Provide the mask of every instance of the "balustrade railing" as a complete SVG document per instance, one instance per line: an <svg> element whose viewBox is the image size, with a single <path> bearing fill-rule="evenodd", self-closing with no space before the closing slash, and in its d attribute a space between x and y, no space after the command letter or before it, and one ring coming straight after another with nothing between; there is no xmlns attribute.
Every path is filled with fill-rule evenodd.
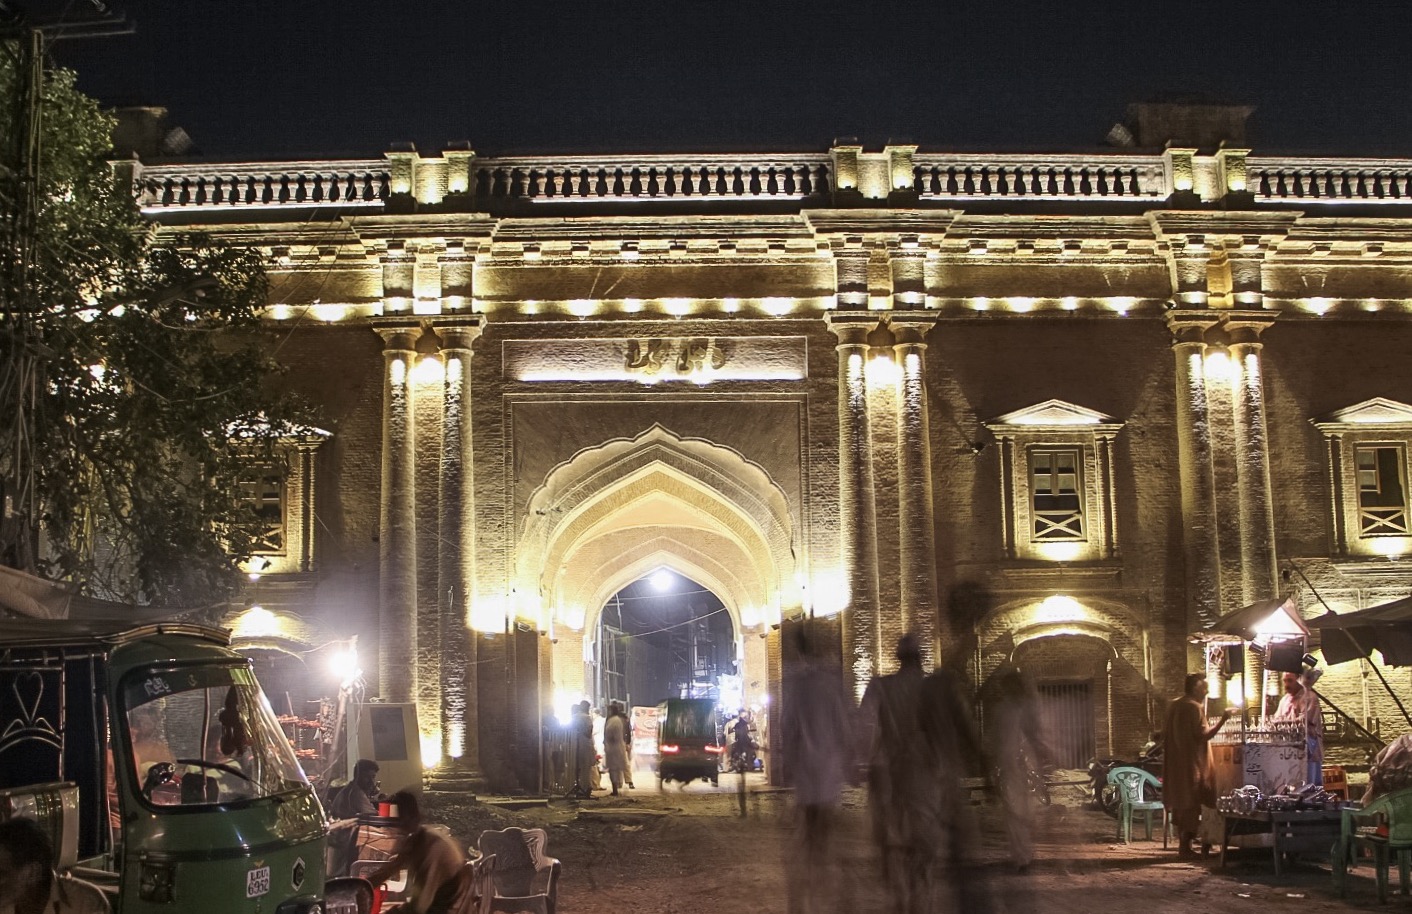
<svg viewBox="0 0 1412 914"><path fill-rule="evenodd" d="M1274 202L1287 201L1320 202L1403 203L1412 202L1412 159L1321 159L1249 157L1247 161L1247 185L1258 201Z"/></svg>
<svg viewBox="0 0 1412 914"><path fill-rule="evenodd" d="M1046 155L1040 156L976 154L923 154L914 156L913 171L916 191L920 199L991 199L1110 200L1155 200L1168 196L1162 158L1154 156L1118 155L1077 156Z"/></svg>
<svg viewBox="0 0 1412 914"><path fill-rule="evenodd" d="M461 182L480 206L515 201L577 203L676 201L782 201L828 198L833 188L833 164L828 153L779 156L739 155L693 156L580 156L471 159L470 172ZM1128 202L1163 201L1173 192L1162 156L1133 154L1031 155L979 154L914 154L912 167L913 189L921 201L971 200ZM147 211L286 207L291 206L380 208L392 196L393 168L387 159L232 164L202 163L138 167L137 201ZM1412 204L1412 160L1249 157L1246 161L1247 189L1262 203ZM418 168L446 168L444 159L422 159Z"/></svg>
<svg viewBox="0 0 1412 914"><path fill-rule="evenodd" d="M337 206L342 207L380 205L389 194L389 168L386 160L372 160L223 165L211 164L161 166L144 168L138 180L138 203L145 209L181 209L199 207Z"/></svg>
<svg viewBox="0 0 1412 914"><path fill-rule="evenodd" d="M736 199L798 199L830 193L830 158L826 155L809 155L767 160L757 156L724 156L695 159L650 156L537 158L481 160L474 168L475 195L487 199L521 199L547 202Z"/></svg>

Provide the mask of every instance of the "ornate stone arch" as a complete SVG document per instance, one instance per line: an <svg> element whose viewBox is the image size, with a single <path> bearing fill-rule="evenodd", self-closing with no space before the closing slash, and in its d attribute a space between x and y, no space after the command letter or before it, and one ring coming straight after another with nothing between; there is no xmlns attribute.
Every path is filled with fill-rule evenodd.
<svg viewBox="0 0 1412 914"><path fill-rule="evenodd" d="M978 628L982 650L996 651L998 646L1008 643L1009 653L1031 639L1061 635L1081 635L1098 639L1108 644L1116 654L1142 653L1142 624L1123 604L1086 596L1076 598L1054 595L1042 597L1031 597L1006 603L989 613Z"/></svg>
<svg viewBox="0 0 1412 914"><path fill-rule="evenodd" d="M622 568L637 568L638 576L665 564L711 588L726 604L739 630L744 610L759 608L775 613L787 610L796 570L793 532L795 525L786 496L763 469L733 450L707 441L683 438L656 424L634 439L619 439L580 452L551 471L528 503L516 558L517 586L537 595L547 613L569 612L567 621L587 625L613 591L609 582L628 583Z"/></svg>

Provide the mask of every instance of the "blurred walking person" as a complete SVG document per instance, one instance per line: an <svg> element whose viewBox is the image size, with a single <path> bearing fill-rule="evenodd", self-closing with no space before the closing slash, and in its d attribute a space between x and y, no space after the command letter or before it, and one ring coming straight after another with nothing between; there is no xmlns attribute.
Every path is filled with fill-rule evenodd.
<svg viewBox="0 0 1412 914"><path fill-rule="evenodd" d="M923 750L918 728L920 691L923 677L920 648L916 636L909 633L900 638L894 651L901 668L895 673L873 678L864 693L861 712L863 735L868 753L867 781L873 837L881 855L882 873L888 896L888 910L896 914L913 914L927 910L926 873L930 869L921 842L918 800L923 791Z"/></svg>
<svg viewBox="0 0 1412 914"><path fill-rule="evenodd" d="M590 714L590 704L586 699L575 705L570 723L571 742L574 760L574 784L569 796L581 798L592 798L593 771L596 755L593 740L593 726Z"/></svg>
<svg viewBox="0 0 1412 914"><path fill-rule="evenodd" d="M841 790L851 765L849 747L842 739L849 731L850 706L844 692L841 665L823 659L817 645L801 627L796 634L800 665L786 678L782 728L784 753L794 781L795 845L786 859L790 914L851 910L837 878L842 862L835 860L834 844Z"/></svg>
<svg viewBox="0 0 1412 914"><path fill-rule="evenodd" d="M1163 775L1163 802L1177 828L1179 859L1195 859L1196 853L1191 844L1196 837L1203 805L1214 806L1215 794L1209 743L1229 718L1230 712L1226 711L1215 725L1208 728L1205 707L1208 683L1202 673L1190 673L1185 678L1183 695L1170 701L1166 713L1163 740L1165 751Z"/></svg>
<svg viewBox="0 0 1412 914"><path fill-rule="evenodd" d="M611 795L618 796L626 774L629 770L629 759L626 730L626 720L621 703L612 700L609 706L609 713L604 727L603 744L603 752L604 764L608 772L611 785Z"/></svg>
<svg viewBox="0 0 1412 914"><path fill-rule="evenodd" d="M918 720L923 746L923 776L918 780L919 793L915 799L918 821L916 838L923 875L921 898L914 897L909 913L937 910L957 912L961 914L985 914L993 907L979 854L981 843L979 825L963 780L971 764L982 759L981 746L969 697L969 687L947 664L923 679L919 689Z"/></svg>
<svg viewBox="0 0 1412 914"><path fill-rule="evenodd" d="M1034 860L1033 830L1034 810L1031 781L1036 772L1041 775L1052 760L1040 719L1038 693L1031 679L1016 666L1006 666L993 675L986 705L986 747L990 769L994 774L997 791L1003 807L1011 860L1018 872L1024 873Z"/></svg>

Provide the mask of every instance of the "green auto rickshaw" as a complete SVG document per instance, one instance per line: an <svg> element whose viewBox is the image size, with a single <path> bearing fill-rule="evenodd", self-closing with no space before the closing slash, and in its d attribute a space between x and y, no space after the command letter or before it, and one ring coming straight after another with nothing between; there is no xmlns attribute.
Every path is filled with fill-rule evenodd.
<svg viewBox="0 0 1412 914"><path fill-rule="evenodd" d="M33 815L52 836L64 869L104 890L117 914L339 914L366 910L372 891L359 879L325 884L326 821L323 810L246 659L231 649L227 631L189 624L27 620L0 621L0 788L10 814ZM53 797L77 797L74 803L53 801Z"/></svg>
<svg viewBox="0 0 1412 914"><path fill-rule="evenodd" d="M720 755L724 750L715 702L709 699L669 699L658 706L658 765L659 785L675 780L684 786L697 779L709 780L714 786L718 781Z"/></svg>

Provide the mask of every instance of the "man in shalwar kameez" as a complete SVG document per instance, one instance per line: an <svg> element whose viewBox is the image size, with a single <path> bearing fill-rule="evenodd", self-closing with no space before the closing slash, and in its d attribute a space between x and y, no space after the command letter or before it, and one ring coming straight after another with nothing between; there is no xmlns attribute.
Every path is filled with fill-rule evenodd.
<svg viewBox="0 0 1412 914"><path fill-rule="evenodd" d="M1191 673L1186 676L1183 695L1170 702L1166 713L1164 731L1164 759L1163 802L1177 828L1179 857L1190 858L1196 856L1191 844L1197 833L1202 805L1214 806L1215 794L1209 743L1229 718L1230 712L1226 711L1215 725L1207 727L1205 707L1207 684L1203 673Z"/></svg>

